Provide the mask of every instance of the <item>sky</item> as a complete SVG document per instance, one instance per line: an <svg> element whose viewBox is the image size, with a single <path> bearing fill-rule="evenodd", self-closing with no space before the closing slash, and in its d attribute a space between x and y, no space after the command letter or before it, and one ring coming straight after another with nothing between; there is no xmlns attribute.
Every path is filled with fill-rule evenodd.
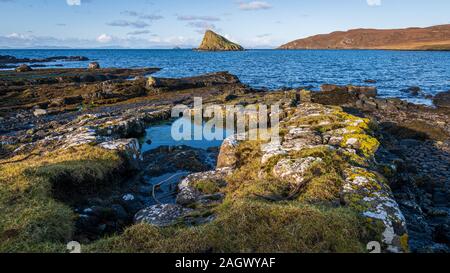
<svg viewBox="0 0 450 273"><path fill-rule="evenodd" d="M313 35L357 28L390 28L423 27L450 23L450 0L263 0L259 1L237 0L0 0L0 48L30 48L53 47L90 48L171 48L176 46L190 48L199 46L205 29L211 29L240 44L247 48L273 48L296 39Z"/></svg>

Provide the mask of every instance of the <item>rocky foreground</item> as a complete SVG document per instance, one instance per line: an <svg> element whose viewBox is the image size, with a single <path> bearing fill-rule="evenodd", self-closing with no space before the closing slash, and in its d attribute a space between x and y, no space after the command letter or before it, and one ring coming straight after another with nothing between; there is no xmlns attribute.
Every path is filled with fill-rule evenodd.
<svg viewBox="0 0 450 273"><path fill-rule="evenodd" d="M79 240L85 252L365 252L369 242L379 242L383 252L449 252L450 142L449 110L443 100L440 108L431 108L409 104L395 99L379 99L375 88L367 87L325 85L320 93L305 90L273 91L255 90L242 84L237 77L224 72L183 79L146 78L158 69L55 69L24 72L0 72L0 210L0 252L64 252L68 241ZM192 105L194 96L202 97L205 105L212 104L228 105L281 104L281 142L241 141L235 136L226 139L219 150L205 150L188 147L162 147L142 153L140 148L146 127L169 119L172 106L180 104ZM145 202L157 196L158 188L145 188L144 179L177 171L184 172L173 202Z"/></svg>

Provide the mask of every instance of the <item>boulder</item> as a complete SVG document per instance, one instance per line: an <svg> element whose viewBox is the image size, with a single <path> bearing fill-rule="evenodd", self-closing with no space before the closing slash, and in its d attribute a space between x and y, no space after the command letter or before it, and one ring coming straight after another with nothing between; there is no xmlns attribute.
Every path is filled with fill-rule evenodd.
<svg viewBox="0 0 450 273"><path fill-rule="evenodd" d="M210 152L203 150L181 145L182 146L161 146L144 153L143 155L146 168L146 173L152 176L157 176L166 173L170 173L179 171L196 172L201 172L209 170L215 167L215 162L214 158L217 158L217 152ZM164 165L160 163L164 161Z"/></svg>
<svg viewBox="0 0 450 273"><path fill-rule="evenodd" d="M239 79L235 76L227 72L216 72L193 77L179 78L159 78L149 77L146 82L146 88L151 90L158 89L162 89L165 91L176 91L185 89L200 88L221 85L236 84L240 84Z"/></svg>
<svg viewBox="0 0 450 273"><path fill-rule="evenodd" d="M100 69L100 64L97 62L91 62L88 67L88 69L93 70Z"/></svg>
<svg viewBox="0 0 450 273"><path fill-rule="evenodd" d="M365 97L374 98L378 95L378 91L376 87L366 86L348 86L348 91L351 93L353 93L359 96L364 95Z"/></svg>
<svg viewBox="0 0 450 273"><path fill-rule="evenodd" d="M410 87L406 89L400 90L404 93L408 93L413 96L417 96L421 94L422 92L421 88L417 86L414 86Z"/></svg>
<svg viewBox="0 0 450 273"><path fill-rule="evenodd" d="M176 203L183 206L188 206L195 203L202 198L205 199L205 196L202 196L200 192L196 189L194 187L195 182L206 180L214 181L218 184L222 186L226 186L225 177L232 173L232 169L228 168L221 168L223 169L218 169L214 171L210 171L206 172L192 174L187 177L178 185L179 191L176 199Z"/></svg>
<svg viewBox="0 0 450 273"><path fill-rule="evenodd" d="M369 79L368 79L363 82L368 83L373 83L371 84L377 83L377 80Z"/></svg>
<svg viewBox="0 0 450 273"><path fill-rule="evenodd" d="M100 146L101 147L108 150L116 150L120 152L127 161L129 169L136 170L140 169L142 159L140 151L140 145L138 139L120 139L112 141L101 143Z"/></svg>
<svg viewBox="0 0 450 273"><path fill-rule="evenodd" d="M325 84L321 85L321 91L324 92L342 91L348 91L348 90L347 86L343 86L331 84Z"/></svg>
<svg viewBox="0 0 450 273"><path fill-rule="evenodd" d="M375 98L378 92L376 87L364 86L354 86L352 85L344 86L328 84L321 85L321 92L312 92L312 101L316 103L324 104L329 105L339 105L343 104L356 102L359 98L363 97L370 98Z"/></svg>
<svg viewBox="0 0 450 273"><path fill-rule="evenodd" d="M17 72L21 72L19 73L25 72L29 72L34 70L29 66L25 64L24 64L22 65L21 65L14 70Z"/></svg>
<svg viewBox="0 0 450 273"><path fill-rule="evenodd" d="M151 89L152 88L158 88L160 84L160 81L156 78L152 77L148 77L146 83L146 87Z"/></svg>
<svg viewBox="0 0 450 273"><path fill-rule="evenodd" d="M218 158L217 167L218 169L223 168L234 168L236 165L238 161L237 154L237 148L239 144L239 139L241 138L237 135L234 135L227 138L226 138L222 144Z"/></svg>
<svg viewBox="0 0 450 273"><path fill-rule="evenodd" d="M48 112L46 110L42 109L36 109L33 111L33 115L37 117L39 117L47 115Z"/></svg>
<svg viewBox="0 0 450 273"><path fill-rule="evenodd" d="M158 204L160 205L155 205L144 209L140 211L136 214L134 219L135 223L145 223L159 227L166 227L174 224L181 218L187 215L193 211L192 209L185 208L179 205L173 204Z"/></svg>
<svg viewBox="0 0 450 273"><path fill-rule="evenodd" d="M57 106L71 105L78 104L84 101L82 96L70 96L72 97L57 98L53 99L50 104L50 105L54 107Z"/></svg>
<svg viewBox="0 0 450 273"><path fill-rule="evenodd" d="M313 164L316 163L322 162L321 158L308 157L306 158L300 158L295 160L287 159L282 159L274 166L273 173L275 176L289 181L296 184L300 184L304 182L304 176Z"/></svg>
<svg viewBox="0 0 450 273"><path fill-rule="evenodd" d="M441 93L440 93L434 97L433 101L436 106L439 107L446 108L450 108L450 89L449 91Z"/></svg>

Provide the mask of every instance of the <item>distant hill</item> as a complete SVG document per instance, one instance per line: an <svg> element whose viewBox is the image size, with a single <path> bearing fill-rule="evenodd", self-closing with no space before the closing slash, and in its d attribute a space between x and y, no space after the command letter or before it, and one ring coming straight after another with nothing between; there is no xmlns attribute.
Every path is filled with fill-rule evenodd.
<svg viewBox="0 0 450 273"><path fill-rule="evenodd" d="M203 51L241 51L245 49L241 46L237 44L230 41L224 37L210 30L208 30L205 34L204 38L198 50Z"/></svg>
<svg viewBox="0 0 450 273"><path fill-rule="evenodd" d="M340 31L327 34L318 35L303 39L296 40L281 46L279 49L363 49L396 50L450 50L450 24L448 25L442 25L425 28L389 29L384 30L378 29L355 29L344 32Z"/></svg>

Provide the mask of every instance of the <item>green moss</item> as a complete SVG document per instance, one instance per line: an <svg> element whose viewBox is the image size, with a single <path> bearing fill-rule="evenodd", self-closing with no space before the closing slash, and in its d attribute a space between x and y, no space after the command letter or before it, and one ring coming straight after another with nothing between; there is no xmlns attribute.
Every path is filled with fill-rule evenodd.
<svg viewBox="0 0 450 273"><path fill-rule="evenodd" d="M341 144L342 147L347 148L349 144L347 144L350 139L356 139L357 141L356 145L357 145L356 149L362 153L365 157L373 157L376 152L380 146L380 145L379 141L375 138L365 134L346 134Z"/></svg>
<svg viewBox="0 0 450 273"><path fill-rule="evenodd" d="M196 181L193 183L193 187L201 192L201 193L206 194L212 194L220 192L221 188L225 185L222 183L219 182L221 181L217 181L209 179L206 179L202 180Z"/></svg>
<svg viewBox="0 0 450 273"><path fill-rule="evenodd" d="M347 209L322 208L293 203L289 204L269 204L264 202L245 200L225 203L221 208L217 219L212 223L197 227L176 227L160 229L146 225L139 225L131 227L121 236L100 241L88 247L88 251L99 252L167 252L183 253L188 252L202 253L206 251L221 253L237 252L252 253L281 252L307 253L318 252L364 252L364 246L361 242L361 237L364 233L359 229L362 219Z"/></svg>
<svg viewBox="0 0 450 273"><path fill-rule="evenodd" d="M400 237L400 243L403 251L407 253L410 251L409 246L409 238L408 234L405 234Z"/></svg>
<svg viewBox="0 0 450 273"><path fill-rule="evenodd" d="M0 209L2 213L0 220L0 252L22 252L65 251L65 247L62 247L58 244L65 244L70 241L74 230L74 222L75 216L70 207L55 199L55 182L88 182L87 178L103 178L107 172L111 172L121 164L121 158L113 152L90 146L82 146L77 148L54 152L42 157L31 157L27 160L14 163L0 165ZM62 177L66 179L57 179Z"/></svg>

